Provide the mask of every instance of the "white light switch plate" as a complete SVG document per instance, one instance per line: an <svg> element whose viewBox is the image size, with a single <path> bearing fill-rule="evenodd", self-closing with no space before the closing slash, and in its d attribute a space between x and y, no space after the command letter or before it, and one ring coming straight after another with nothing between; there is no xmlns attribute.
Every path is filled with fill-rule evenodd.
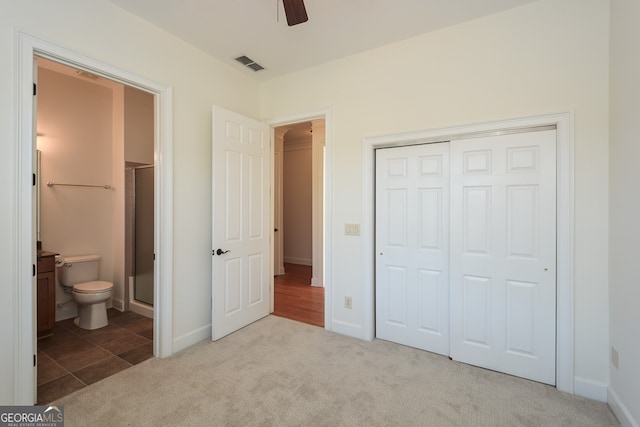
<svg viewBox="0 0 640 427"><path fill-rule="evenodd" d="M360 234L360 224L345 224L345 235L352 236L359 236Z"/></svg>

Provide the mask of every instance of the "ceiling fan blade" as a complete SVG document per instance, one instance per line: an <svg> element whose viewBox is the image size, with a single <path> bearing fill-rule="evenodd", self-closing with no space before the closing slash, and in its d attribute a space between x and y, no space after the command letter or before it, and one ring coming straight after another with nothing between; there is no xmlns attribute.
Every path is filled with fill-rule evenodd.
<svg viewBox="0 0 640 427"><path fill-rule="evenodd" d="M307 22L308 20L307 12L306 11L303 0L283 0L283 3L287 20L288 26L293 26L302 23Z"/></svg>

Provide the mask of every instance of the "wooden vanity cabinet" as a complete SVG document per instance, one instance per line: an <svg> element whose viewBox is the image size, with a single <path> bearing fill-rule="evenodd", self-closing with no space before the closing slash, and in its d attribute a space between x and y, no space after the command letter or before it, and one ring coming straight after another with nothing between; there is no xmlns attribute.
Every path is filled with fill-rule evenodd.
<svg viewBox="0 0 640 427"><path fill-rule="evenodd" d="M45 256L38 256L37 269L37 333L38 337L49 335L53 330L55 323L55 255L47 255Z"/></svg>

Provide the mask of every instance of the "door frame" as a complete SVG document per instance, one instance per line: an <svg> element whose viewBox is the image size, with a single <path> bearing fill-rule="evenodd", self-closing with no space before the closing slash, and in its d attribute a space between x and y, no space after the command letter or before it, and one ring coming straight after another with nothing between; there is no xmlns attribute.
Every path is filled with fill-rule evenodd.
<svg viewBox="0 0 640 427"><path fill-rule="evenodd" d="M274 242L273 259L274 257L273 275L276 276L285 274L284 263L284 249L283 204L283 156L284 152L283 150L284 134L287 132L280 128L273 128L273 174L274 178L272 183L273 201ZM273 311L273 304L272 303L269 310Z"/></svg>
<svg viewBox="0 0 640 427"><path fill-rule="evenodd" d="M500 134L501 131L552 125L556 126L557 137L556 160L557 179L556 183L557 193L556 233L557 265L556 289L557 297L556 342L556 389L573 395L574 391L574 115L573 111L486 122L390 135L364 137L362 148L363 180L362 255L363 259L362 282L363 308L362 316L363 332L363 339L372 340L375 336L375 196L375 149L380 148L441 141L482 133Z"/></svg>
<svg viewBox="0 0 640 427"><path fill-rule="evenodd" d="M14 235L13 245L17 260L16 281L14 285L14 373L14 394L16 403L31 405L36 402L34 365L35 347L35 301L34 288L35 278L31 273L36 261L35 237L34 233L35 211L32 199L33 160L35 151L35 116L33 110L33 87L34 81L33 58L39 56L116 81L152 94L155 98L155 139L154 144L157 172L154 184L155 208L154 241L156 260L154 271L155 278L154 295L154 356L161 358L168 357L173 353L172 308L173 277L172 270L173 202L172 169L173 137L172 123L173 111L173 92L171 87L124 70L19 31L15 31L16 66L15 71L17 88L15 96L16 130L18 149L16 172L14 177L16 188L16 215L17 229Z"/></svg>
<svg viewBox="0 0 640 427"><path fill-rule="evenodd" d="M325 240L324 255L324 320L325 330L332 330L332 262L331 258L332 236L332 178L330 173L332 166L332 133L333 128L332 109L330 107L314 111L270 119L265 121L271 128L271 160L272 164L271 187L271 211L273 212L275 206L274 193L274 158L275 128L292 124L320 119L325 119L325 159L323 167L324 191L324 236ZM274 215L272 215L271 226L271 258L270 265L274 266ZM274 292L274 278L271 274L270 292L271 304L270 311L273 312Z"/></svg>

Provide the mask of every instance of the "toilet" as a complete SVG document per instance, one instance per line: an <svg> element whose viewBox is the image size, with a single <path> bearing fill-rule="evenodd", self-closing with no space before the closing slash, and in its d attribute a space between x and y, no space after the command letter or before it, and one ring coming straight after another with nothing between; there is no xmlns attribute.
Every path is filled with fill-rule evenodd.
<svg viewBox="0 0 640 427"><path fill-rule="evenodd" d="M106 303L112 296L113 283L98 280L100 259L100 255L82 255L78 256L56 256L59 281L66 293L71 293L74 300L78 306L79 316L73 320L80 329L92 330L106 327L108 323L106 308Z"/></svg>

